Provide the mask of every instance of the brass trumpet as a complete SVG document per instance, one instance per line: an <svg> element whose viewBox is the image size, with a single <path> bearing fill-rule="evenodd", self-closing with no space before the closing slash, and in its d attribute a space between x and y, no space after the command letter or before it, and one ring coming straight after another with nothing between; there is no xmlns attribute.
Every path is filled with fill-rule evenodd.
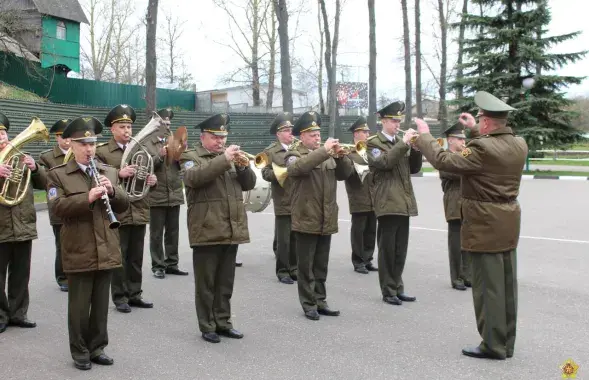
<svg viewBox="0 0 589 380"><path fill-rule="evenodd" d="M249 166L251 160L253 160L256 168L260 169L268 165L270 161L266 153L262 152L255 155L253 155L243 151L238 151L239 155L232 160L236 166L244 167Z"/></svg>
<svg viewBox="0 0 589 380"><path fill-rule="evenodd" d="M417 139L420 136L418 135L414 136L413 136L410 141L411 144L415 143ZM398 132L404 134L408 132L403 130L398 130Z"/></svg>

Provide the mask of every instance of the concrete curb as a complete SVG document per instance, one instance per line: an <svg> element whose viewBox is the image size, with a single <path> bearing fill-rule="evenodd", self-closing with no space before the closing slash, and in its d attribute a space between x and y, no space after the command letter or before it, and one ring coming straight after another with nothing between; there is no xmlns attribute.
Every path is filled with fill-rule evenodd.
<svg viewBox="0 0 589 380"><path fill-rule="evenodd" d="M550 175L542 174L540 175L522 175L522 179L528 180L533 179L541 179L560 180L581 181L585 181L589 180L589 176L566 176ZM439 178L439 172L420 172L411 176L418 177L435 177Z"/></svg>
<svg viewBox="0 0 589 380"><path fill-rule="evenodd" d="M35 211L42 211L47 210L47 203L37 203L33 206L35 206Z"/></svg>

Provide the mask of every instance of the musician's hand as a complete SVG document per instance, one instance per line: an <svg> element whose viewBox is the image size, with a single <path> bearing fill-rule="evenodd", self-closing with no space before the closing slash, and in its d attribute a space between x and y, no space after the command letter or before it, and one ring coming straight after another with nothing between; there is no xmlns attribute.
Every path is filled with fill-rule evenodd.
<svg viewBox="0 0 589 380"><path fill-rule="evenodd" d="M328 138L325 143L324 146L327 151L329 151L340 143L338 139Z"/></svg>
<svg viewBox="0 0 589 380"><path fill-rule="evenodd" d="M112 196L114 193L114 189L109 179L106 177L102 175L100 175L99 178L100 185L105 188L106 188L107 192L108 195Z"/></svg>
<svg viewBox="0 0 589 380"><path fill-rule="evenodd" d="M136 172L137 165L129 165L119 170L119 177L122 178L126 178L134 176Z"/></svg>
<svg viewBox="0 0 589 380"><path fill-rule="evenodd" d="M403 137L403 141L407 144L409 144L412 138L418 135L417 131L411 128L409 128L405 133ZM425 126L428 130L429 132L429 129L426 124Z"/></svg>
<svg viewBox="0 0 589 380"><path fill-rule="evenodd" d="M0 164L0 177L4 178L8 178L10 176L12 169L10 165L4 164Z"/></svg>
<svg viewBox="0 0 589 380"><path fill-rule="evenodd" d="M240 147L236 145L230 145L230 146L226 148L224 154L227 160L228 161L232 161L239 153L239 151Z"/></svg>
<svg viewBox="0 0 589 380"><path fill-rule="evenodd" d="M33 171L35 170L37 165L32 157L28 155L25 155L23 162L29 169Z"/></svg>
<svg viewBox="0 0 589 380"><path fill-rule="evenodd" d="M476 121L474 117L469 113L461 113L458 120L461 124L467 128L471 129L475 127L476 123Z"/></svg>
<svg viewBox="0 0 589 380"><path fill-rule="evenodd" d="M151 187L156 185L157 183L157 176L153 174L151 174L147 176L146 181L148 186Z"/></svg>
<svg viewBox="0 0 589 380"><path fill-rule="evenodd" d="M99 186L91 189L90 188L89 195L89 203L93 203L94 202L98 199L102 197L102 195L108 190L103 186Z"/></svg>
<svg viewBox="0 0 589 380"><path fill-rule="evenodd" d="M167 147L165 146L161 148L159 154L162 158L163 157L167 156Z"/></svg>

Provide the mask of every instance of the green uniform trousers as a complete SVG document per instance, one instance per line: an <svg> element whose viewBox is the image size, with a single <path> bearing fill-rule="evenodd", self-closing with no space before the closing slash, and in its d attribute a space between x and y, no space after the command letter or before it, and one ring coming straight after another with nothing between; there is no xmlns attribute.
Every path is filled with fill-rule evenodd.
<svg viewBox="0 0 589 380"><path fill-rule="evenodd" d="M351 214L351 231L350 233L352 252L351 260L355 269L361 268L372 262L376 241L377 220L374 212L360 212Z"/></svg>
<svg viewBox="0 0 589 380"><path fill-rule="evenodd" d="M452 220L448 222L448 247L450 271L451 285L464 285L465 282L471 282L470 255L469 253L461 250L461 220Z"/></svg>
<svg viewBox="0 0 589 380"><path fill-rule="evenodd" d="M472 291L478 331L482 339L480 346L481 350L502 358L513 355L516 335L518 291L517 280L516 249L503 253L471 253L472 271Z"/></svg>
<svg viewBox="0 0 589 380"><path fill-rule="evenodd" d="M383 297L392 297L404 293L404 286L402 276L406 260L409 238L409 216L390 215L378 217L377 237L378 243L378 253L379 281Z"/></svg>
<svg viewBox="0 0 589 380"><path fill-rule="evenodd" d="M0 243L0 322L5 324L11 321L21 321L26 319L29 305L29 284L31 260L32 240L18 242L10 242Z"/></svg>
<svg viewBox="0 0 589 380"><path fill-rule="evenodd" d="M60 237L61 225L53 225L52 227L55 239L56 254L55 257L55 278L58 285L63 285L67 284L67 277L63 270L61 256L61 246Z"/></svg>
<svg viewBox="0 0 589 380"><path fill-rule="evenodd" d="M144 241L146 229L146 225L123 225L118 229L120 237L120 244L122 256L122 267L113 270L111 288L113 302L117 305L127 303L133 299L141 299L142 289L142 271L144 248Z"/></svg>
<svg viewBox="0 0 589 380"><path fill-rule="evenodd" d="M331 241L331 235L320 235L295 232L296 245L298 264L298 289L299 299L304 312L314 310L327 308L326 295L326 282Z"/></svg>
<svg viewBox="0 0 589 380"><path fill-rule="evenodd" d="M275 215L275 227L274 234L273 249L276 259L276 274L279 280L285 277L297 277L297 269L296 244L294 236L291 232L291 215Z"/></svg>
<svg viewBox="0 0 589 380"><path fill-rule="evenodd" d="M107 322L109 303L109 292L112 270L68 273L68 325L70 349L73 360L88 360L102 354L104 349L108 344Z"/></svg>
<svg viewBox="0 0 589 380"><path fill-rule="evenodd" d="M178 269L179 256L178 251L179 229L179 222L180 206L162 207L150 207L150 250L152 262L152 271L170 269ZM164 245L165 247L165 255L164 252Z"/></svg>
<svg viewBox="0 0 589 380"><path fill-rule="evenodd" d="M200 331L204 333L232 329L230 301L233 293L235 273L235 264L238 245L211 245L209 246L193 246L193 266L195 281L195 305Z"/></svg>

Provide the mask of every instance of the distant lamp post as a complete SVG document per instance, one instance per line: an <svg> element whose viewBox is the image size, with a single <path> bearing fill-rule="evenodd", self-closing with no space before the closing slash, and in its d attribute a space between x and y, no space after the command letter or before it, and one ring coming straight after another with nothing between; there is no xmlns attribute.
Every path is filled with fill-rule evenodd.
<svg viewBox="0 0 589 380"><path fill-rule="evenodd" d="M527 77L522 80L522 86L525 90L525 99L528 100L529 98L530 90L534 87L535 83L535 79L532 77ZM526 158L526 171L529 171L529 157L530 153L528 151L528 154ZM542 145L542 139L540 139L541 143Z"/></svg>

